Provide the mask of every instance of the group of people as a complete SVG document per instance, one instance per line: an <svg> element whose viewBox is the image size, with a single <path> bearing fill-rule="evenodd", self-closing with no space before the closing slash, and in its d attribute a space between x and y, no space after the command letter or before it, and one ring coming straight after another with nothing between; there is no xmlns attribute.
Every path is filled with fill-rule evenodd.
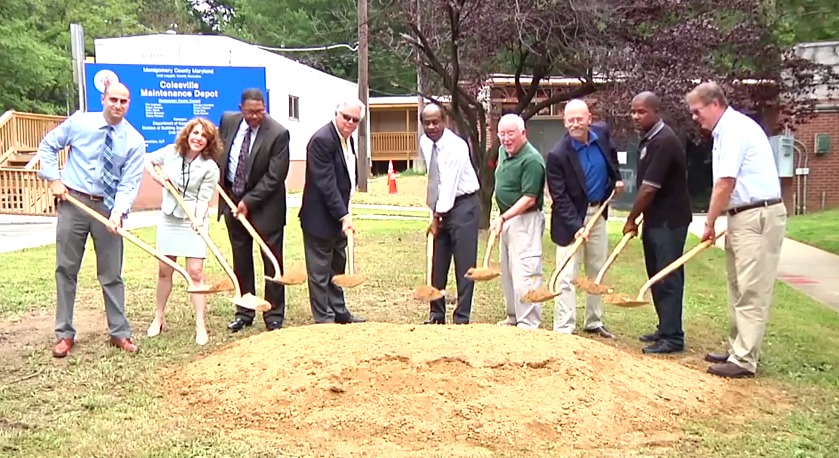
<svg viewBox="0 0 839 458"><path fill-rule="evenodd" d="M283 239L286 222L286 179L289 168L289 131L265 113L264 95L257 89L246 89L242 94L238 112L225 112L217 125L205 118L191 119L177 134L174 143L147 154L144 137L124 118L130 104L130 92L122 82L107 85L102 96L103 111L74 113L44 137L38 149L42 167L38 175L48 181L57 202L56 257L57 310L55 330L57 341L52 350L54 357L66 357L76 343L73 316L77 279L88 235L92 237L97 260L97 277L103 291L111 344L130 353L138 352L125 311L125 296L123 278L123 239L118 233L138 194L144 169L161 185L169 183L181 199L163 189L155 249L173 261L183 256L192 283L203 284L207 247L200 233L207 234L210 203L218 188L229 196L236 209L220 204L217 219L224 218L233 254L233 271L243 294L255 294L254 240L238 217L245 217L269 248L283 270ZM356 98L338 102L333 118L313 134L307 148L306 182L299 215L303 232L310 304L316 323L358 323L366 320L348 311L342 290L331 282L332 277L345 272L347 232L355 230L349 212L349 198L357 180L356 153L352 135L364 115L365 105ZM146 335L155 337L167 329L165 311L172 288L173 267L160 261L156 294L156 311ZM283 284L265 281L265 298L271 307L262 314L267 331L282 329L285 313L285 293ZM209 339L205 321L206 299L203 294L190 294L195 310L195 342L203 346ZM228 329L236 333L254 322L255 310L238 306ZM96 222L80 208L66 200L68 195L110 220L107 225ZM71 149L62 171L58 166L58 152L66 148ZM263 253L264 275L274 277L273 265Z"/></svg>
<svg viewBox="0 0 839 458"><path fill-rule="evenodd" d="M497 324L535 330L542 325L542 305L524 301L525 294L542 286L542 243L545 226L544 197L546 188L551 199L549 234L556 247L557 269L570 254L575 241L582 239L581 248L559 272L559 291L554 305L553 331L570 334L576 331L576 293L573 281L582 263L588 276L596 276L609 256L607 226L609 197L619 195L624 187L618 167L617 152L606 123L594 122L587 103L573 99L565 105L563 120L568 133L544 156L528 140L524 120L516 114L506 114L498 121L497 132L500 144L495 175L494 200L500 213L490 225L490 236L499 238L501 281L507 317ZM724 377L749 377L755 374L769 311L787 215L768 137L755 121L729 106L722 88L712 81L697 85L685 98L694 121L713 135L713 190L702 241L716 241L715 222L720 215L727 214L725 241L731 326L728 351L706 354L710 373ZM419 145L428 167L428 205L435 215L428 230L433 234L432 287L445 291L452 257L456 268L457 299L451 319L456 325L469 323L475 283L464 275L469 266L476 266L479 215L477 197L479 187L466 142L444 126L447 117L441 106L429 105L420 113L424 132ZM683 140L663 121L661 101L652 91L636 94L628 109L640 137L636 197L622 230L624 234L637 235L640 229L647 275L652 277L682 256L693 216L687 183L686 153ZM683 309L685 274L683 265L650 287L658 322L655 330L639 337L645 354L670 354L684 351ZM605 326L601 296L587 293L582 330L606 338L616 338ZM431 302L427 324L446 324L446 302L444 298ZM596 221L590 221L605 203L606 207Z"/></svg>
<svg viewBox="0 0 839 458"><path fill-rule="evenodd" d="M286 221L286 178L289 168L289 131L265 113L264 95L257 88L243 91L238 112L225 112L217 127L204 117L188 121L173 143L147 155L143 136L124 119L130 103L129 89L114 82L102 94L103 111L75 113L46 135L40 145L41 177L49 181L58 206L56 253L57 304L54 357L65 357L74 346L73 312L78 274L88 235L92 236L97 259L97 276L103 290L111 344L130 353L137 351L125 313L125 295L122 277L123 241L118 232L137 195L144 169L161 185L167 180L181 195L185 209L164 189L156 248L174 261L183 256L191 281L201 284L207 249L199 233L207 231L208 207L217 187L229 195L236 209L219 204L218 218L224 217L233 253L233 269L243 294L255 292L254 241L237 216L244 216L255 228L283 268L283 238ZM609 253L607 228L608 208L593 222L599 208L624 189L608 125L594 121L586 102L574 99L566 104L563 117L567 133L544 157L528 140L524 119L514 113L502 116L496 129L500 143L493 192L499 213L490 226L491 237L497 237L506 317L497 324L535 330L542 325L542 304L523 301L524 294L541 286L546 187L551 200L549 231L559 265L569 254L575 241L582 238L582 248L559 273L559 293L555 300L553 331L570 334L576 331L576 296L573 280L582 264L590 277L600 271ZM726 243L731 328L728 352L708 354L709 372L726 377L754 376L765 330L786 218L771 148L761 126L729 105L721 88L713 82L700 84L685 97L694 120L714 136L713 163L714 186L703 240L715 240L715 220L724 213L728 216ZM347 234L355 229L349 207L358 172L353 134L366 111L363 102L353 99L338 103L333 119L313 134L307 146L306 178L300 211L311 310L316 323L354 323L366 321L348 310L342 290L331 279L345 270ZM432 103L423 109L420 149L428 168L427 203L434 216L427 230L433 235L432 286L445 292L451 260L455 266L458 295L451 322L469 324L475 283L465 273L476 264L480 210L480 186L466 141L446 127L446 110ZM649 91L635 96L629 110L640 136L637 196L623 228L624 234L639 233L638 217L643 216L642 241L648 276L654 275L682 255L692 214L688 190L684 143L662 119L660 98ZM658 323L654 331L640 337L649 355L684 351L682 316L685 274L681 267L651 287ZM172 267L160 262L155 316L146 333L152 338L166 329L165 310L172 286ZM265 282L265 297L272 307L262 314L268 331L283 327L286 294L282 284ZM582 330L606 338L616 337L605 325L601 296L588 294ZM204 295L193 294L197 344L207 344ZM238 306L228 329L233 333L253 324L255 311ZM446 324L446 297L431 302L427 324ZM109 219L110 225L98 224L65 199L69 194ZM58 170L57 153L68 146L71 150L62 173ZM263 254L265 276L274 277L273 266Z"/></svg>

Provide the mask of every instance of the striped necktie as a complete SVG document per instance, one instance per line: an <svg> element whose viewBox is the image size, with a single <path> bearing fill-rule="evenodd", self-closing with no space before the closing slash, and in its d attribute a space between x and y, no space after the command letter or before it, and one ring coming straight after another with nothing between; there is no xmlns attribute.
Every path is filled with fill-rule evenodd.
<svg viewBox="0 0 839 458"><path fill-rule="evenodd" d="M103 155L103 162L102 179L104 183L104 188L103 197L105 205L108 210L112 210L114 206L114 202L118 177L114 168L113 137L114 127L109 125L106 129L105 144Z"/></svg>
<svg viewBox="0 0 839 458"><path fill-rule="evenodd" d="M439 190L440 180L438 162L438 148L436 143L433 143L432 149L428 166L427 204L432 211L436 210L436 205L439 195Z"/></svg>

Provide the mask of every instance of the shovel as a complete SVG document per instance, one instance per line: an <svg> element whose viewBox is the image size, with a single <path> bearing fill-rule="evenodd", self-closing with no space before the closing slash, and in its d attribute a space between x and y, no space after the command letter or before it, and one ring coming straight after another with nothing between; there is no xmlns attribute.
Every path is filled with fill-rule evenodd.
<svg viewBox="0 0 839 458"><path fill-rule="evenodd" d="M612 288L601 284L606 272L616 260L619 255L631 239L638 235L631 232L624 235L598 273L593 283L588 277L581 278L574 280L575 285L583 289L589 294L596 295L600 295L613 292ZM640 227L643 222L643 214L636 220L636 224Z"/></svg>
<svg viewBox="0 0 839 458"><path fill-rule="evenodd" d="M229 197L218 184L217 189L221 197L236 215L236 217L259 246L274 268L274 277L263 276L268 281L285 285L298 285L304 283L307 278L307 274L305 270L295 269L286 269L285 274L281 274L278 261L276 257L255 229L243 215L236 213L236 206Z"/></svg>
<svg viewBox="0 0 839 458"><path fill-rule="evenodd" d="M262 311L271 310L271 304L267 301L257 297L250 293L242 295L240 286L237 278L219 250L207 233L199 229L198 233L215 256L230 279L234 286L234 297L229 300L236 305L251 310ZM182 208L192 224L197 224L197 219L193 213L187 206L180 194L173 184L168 180L164 178L163 183L168 192L173 195L178 203ZM156 165L155 170L161 177L165 177L165 174L161 168Z"/></svg>
<svg viewBox="0 0 839 458"><path fill-rule="evenodd" d="M187 292L194 294L210 294L233 290L226 282L220 285L195 284L186 270L182 267L128 231L119 226L116 231L119 235L133 243L146 252L171 267L187 280L188 285ZM76 206L109 228L112 224L109 220L97 212L68 194L64 196L67 201Z"/></svg>
<svg viewBox="0 0 839 458"><path fill-rule="evenodd" d="M531 303L536 302L544 302L552 299L560 294L556 285L560 274L566 266L574 257L579 249L585 241L582 237L577 237L570 250L562 262L552 273L547 288L543 287L536 290L531 290L522 296L522 301ZM611 194L600 206L594 215L592 215L585 227L585 232L589 233L601 216L607 206L613 198L615 194L613 190Z"/></svg>
<svg viewBox="0 0 839 458"><path fill-rule="evenodd" d="M494 230L489 233L486 251L482 267L475 267L468 269L465 275L466 278L475 281L488 281L500 276L500 271L497 269L488 267L489 260L493 245L498 235Z"/></svg>
<svg viewBox="0 0 839 458"><path fill-rule="evenodd" d="M413 293L413 298L423 301L434 301L443 298L443 292L431 285L432 279L432 263L434 244L434 235L429 231L427 235L427 253L426 284L421 286L416 287Z"/></svg>
<svg viewBox="0 0 839 458"><path fill-rule="evenodd" d="M365 282L366 278L362 275L356 275L354 272L354 230L350 230L347 234L348 243L347 248L347 273L345 274L335 275L332 280L333 284L342 288L353 288L358 286Z"/></svg>
<svg viewBox="0 0 839 458"><path fill-rule="evenodd" d="M714 240L709 240L702 242L688 252L683 255L649 279L641 288L636 298L620 294L608 295L604 295L604 301L622 307L630 308L645 305L649 303L644 297L650 287L677 269L700 252L714 244L716 240L723 236L726 231L724 230L717 234Z"/></svg>

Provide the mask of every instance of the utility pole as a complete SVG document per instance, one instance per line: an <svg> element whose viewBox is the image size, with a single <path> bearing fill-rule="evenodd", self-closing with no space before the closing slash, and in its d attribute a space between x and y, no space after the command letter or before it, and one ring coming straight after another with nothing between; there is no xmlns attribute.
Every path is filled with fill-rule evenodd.
<svg viewBox="0 0 839 458"><path fill-rule="evenodd" d="M358 50L358 82L359 98L366 108L366 112L363 120L358 127L359 148L358 149L358 190L361 192L367 192L368 176L370 171L368 150L369 140L369 117L368 94L369 90L368 73L368 7L367 0L358 0L357 6L358 12L358 35L359 39Z"/></svg>
<svg viewBox="0 0 839 458"><path fill-rule="evenodd" d="M424 157L421 152L419 141L423 133L422 120L421 115L424 108L424 99L422 95L423 89L422 70L421 59L419 50L415 50L416 54L417 88L417 137L416 150L417 152L415 164L415 170L422 172L427 171L427 165L425 164ZM418 27L422 32L421 11L421 4L420 0L416 0L416 14Z"/></svg>

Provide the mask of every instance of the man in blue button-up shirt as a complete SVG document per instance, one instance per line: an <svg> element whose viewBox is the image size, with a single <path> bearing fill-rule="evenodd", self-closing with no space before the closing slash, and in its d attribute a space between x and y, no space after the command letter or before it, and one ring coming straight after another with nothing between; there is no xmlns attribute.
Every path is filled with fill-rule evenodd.
<svg viewBox="0 0 839 458"><path fill-rule="evenodd" d="M55 357L66 357L74 343L73 313L78 274L84 253L88 234L92 235L97 261L97 277L103 289L111 343L121 349L132 353L137 351L137 347L131 340L131 329L125 314L125 292L121 275L123 263L123 242L117 231L137 196L143 172L146 147L143 136L124 117L129 107L130 97L128 89L121 83L114 83L107 87L102 97L103 112L76 112L44 137L37 151L42 165L39 176L49 181L52 193L58 201L58 213L56 247L56 283L57 287L56 336L58 340L52 351ZM64 199L69 194L111 220L107 228ZM63 171L58 169L57 153L67 147L71 148Z"/></svg>

